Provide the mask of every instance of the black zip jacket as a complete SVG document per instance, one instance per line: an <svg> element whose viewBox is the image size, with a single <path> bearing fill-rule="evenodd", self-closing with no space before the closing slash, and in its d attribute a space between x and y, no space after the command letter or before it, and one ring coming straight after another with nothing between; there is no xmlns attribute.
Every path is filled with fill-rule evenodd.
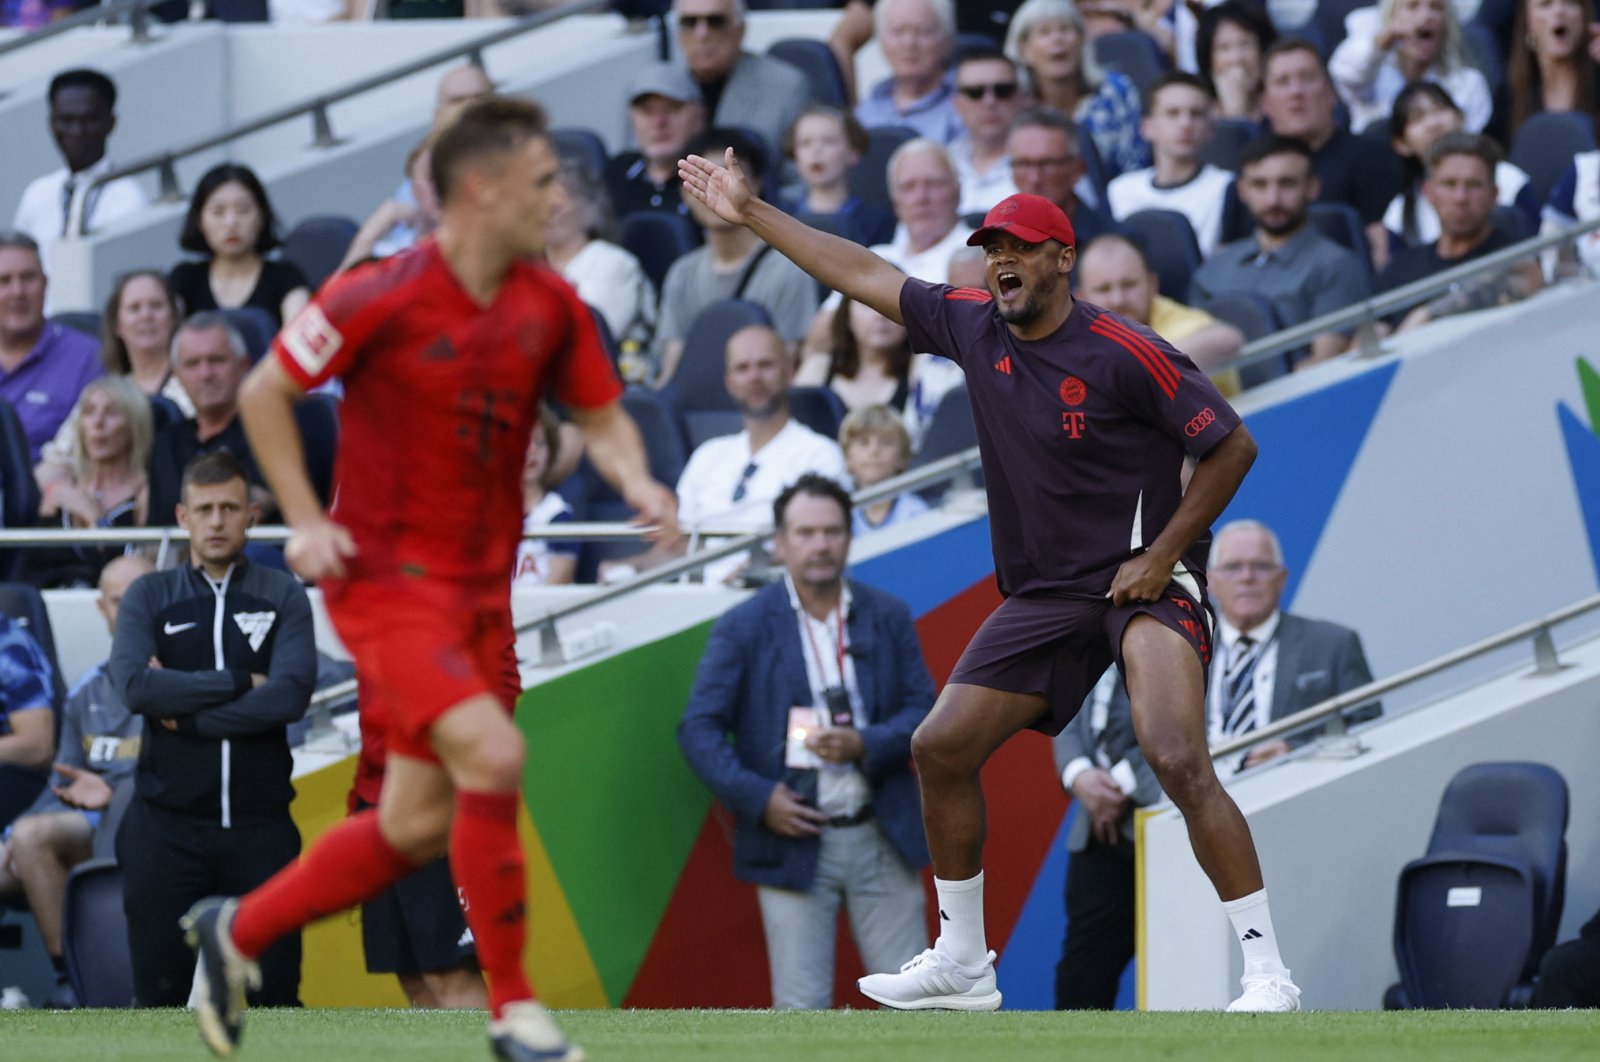
<svg viewBox="0 0 1600 1062"><path fill-rule="evenodd" d="M312 614L304 587L289 573L250 564L240 557L221 582L212 582L201 569L188 565L143 576L129 588L121 605L110 660L111 678L133 712L147 717L136 776L136 794L161 810L228 827L252 825L283 818L292 799L292 754L286 738L286 725L303 717L315 685L316 661ZM268 676L260 687L252 687L252 673ZM175 721L175 731L161 724L163 720Z"/></svg>

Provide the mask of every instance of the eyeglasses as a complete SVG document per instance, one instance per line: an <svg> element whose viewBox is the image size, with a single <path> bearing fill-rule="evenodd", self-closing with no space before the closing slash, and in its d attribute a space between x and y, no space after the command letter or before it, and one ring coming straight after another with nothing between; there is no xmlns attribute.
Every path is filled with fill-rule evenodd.
<svg viewBox="0 0 1600 1062"><path fill-rule="evenodd" d="M973 101L980 101L987 95L992 93L997 100L1009 100L1017 93L1019 86L1016 82L974 85L957 86L957 91Z"/></svg>
<svg viewBox="0 0 1600 1062"><path fill-rule="evenodd" d="M1215 572L1228 578L1241 578L1247 573L1256 577L1265 578L1271 577L1281 571L1281 566L1274 562L1266 561L1230 561L1216 567Z"/></svg>
<svg viewBox="0 0 1600 1062"><path fill-rule="evenodd" d="M735 485L731 498L734 503L743 501L747 493L748 483L758 469L757 464L752 460L743 469Z"/></svg>
<svg viewBox="0 0 1600 1062"><path fill-rule="evenodd" d="M1030 158L1012 157L1011 162L1011 167L1013 171L1021 169L1036 169L1040 170L1065 166L1079 161L1074 155L1048 158Z"/></svg>
<svg viewBox="0 0 1600 1062"><path fill-rule="evenodd" d="M680 30L691 33L699 26L703 24L709 32L718 32L724 30L731 24L730 15L718 13L701 15L687 14L678 16L677 21Z"/></svg>

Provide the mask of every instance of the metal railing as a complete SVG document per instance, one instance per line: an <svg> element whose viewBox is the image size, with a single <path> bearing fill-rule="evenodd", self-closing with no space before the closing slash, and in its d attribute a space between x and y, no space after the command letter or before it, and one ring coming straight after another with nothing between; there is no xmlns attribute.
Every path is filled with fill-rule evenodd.
<svg viewBox="0 0 1600 1062"><path fill-rule="evenodd" d="M480 68L484 67L483 52L490 47L574 15L597 12L607 8L610 0L574 0L561 6L519 18L513 23L430 53L308 100L285 106L223 132L196 139L169 150L153 153L111 170L79 188L69 213L68 230L81 237L87 234L84 204L89 201L91 190L109 182L157 170L161 202L179 202L184 196L176 174L176 162L287 122L311 116L313 148L329 148L339 143L328 112L331 106L431 68L463 59ZM117 0L133 5L147 0Z"/></svg>
<svg viewBox="0 0 1600 1062"><path fill-rule="evenodd" d="M1464 281L1501 270L1512 264L1600 230L1600 219L1593 219L1551 234L1538 236L1338 310L1247 343L1238 356L1209 371L1212 376L1255 366L1285 352L1305 346L1321 333L1349 331L1353 325L1358 333L1359 357L1374 357L1383 353L1375 326L1377 321L1395 311L1407 308Z"/></svg>
<svg viewBox="0 0 1600 1062"><path fill-rule="evenodd" d="M88 8L24 34L14 39L0 43L0 57L82 27L112 22L124 15L128 16L131 44L146 44L152 39L149 32L150 10L172 0L111 0L96 6ZM203 5L198 14L191 5L188 17L193 20L203 16Z"/></svg>
<svg viewBox="0 0 1600 1062"><path fill-rule="evenodd" d="M1245 750L1263 741L1284 736L1327 719L1335 737L1343 733L1342 712L1410 684L1437 674L1477 657L1531 637L1534 662L1533 675L1553 675L1563 668L1551 637L1552 627L1600 608L1600 593L1385 678L1369 683L1210 747L1210 755L1215 759Z"/></svg>

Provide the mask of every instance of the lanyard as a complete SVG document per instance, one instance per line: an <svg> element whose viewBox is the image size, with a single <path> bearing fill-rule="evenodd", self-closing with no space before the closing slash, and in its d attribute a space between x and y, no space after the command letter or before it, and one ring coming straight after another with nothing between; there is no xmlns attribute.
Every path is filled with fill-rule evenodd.
<svg viewBox="0 0 1600 1062"><path fill-rule="evenodd" d="M845 635L842 592L840 602L836 610L837 634L835 641L836 653L836 664L839 688L845 688L844 662L845 654ZM801 611L802 623L812 655L817 667L819 677L823 679L824 689L828 686L827 677L823 664L823 659L817 646L812 631L812 619L802 604Z"/></svg>

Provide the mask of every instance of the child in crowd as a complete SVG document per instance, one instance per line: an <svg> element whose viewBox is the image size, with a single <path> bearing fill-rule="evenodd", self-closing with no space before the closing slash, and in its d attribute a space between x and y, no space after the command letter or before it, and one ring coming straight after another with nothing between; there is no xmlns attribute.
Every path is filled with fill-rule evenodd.
<svg viewBox="0 0 1600 1062"><path fill-rule="evenodd" d="M1234 174L1202 161L1200 155L1214 133L1211 116L1216 100L1208 84L1196 75L1172 71L1157 78L1147 93L1140 132L1151 147L1155 165L1118 176L1108 186L1108 202L1113 216L1119 221L1136 212L1150 208L1177 211L1189 219L1203 256L1209 256L1220 243L1225 199Z"/></svg>
<svg viewBox="0 0 1600 1062"><path fill-rule="evenodd" d="M1443 87L1431 81L1417 81L1407 85L1396 98L1390 123L1393 149L1400 158L1404 176L1403 191L1391 201L1382 219L1392 247L1429 245L1440 237L1439 214L1422 194L1424 160L1431 145L1443 135L1462 130L1465 121L1463 113ZM1494 169L1498 204L1515 207L1525 215L1530 234L1538 225L1541 205L1529 184L1528 173L1502 159Z"/></svg>
<svg viewBox="0 0 1600 1062"><path fill-rule="evenodd" d="M548 408L541 412L539 425L532 434L522 474L525 532L574 521L572 509L563 497L549 488L553 480L551 473L561 449L559 420ZM524 539L519 545L513 579L513 588L572 583L574 579L580 545L576 542L545 539Z"/></svg>
<svg viewBox="0 0 1600 1062"><path fill-rule="evenodd" d="M845 456L846 466L857 490L873 486L906 471L911 457L911 440L899 415L885 405L872 405L855 409L845 417L840 429L839 441ZM929 507L920 496L908 491L865 505L858 505L852 512L852 535L857 538L911 518L927 511Z"/></svg>
<svg viewBox="0 0 1600 1062"><path fill-rule="evenodd" d="M789 213L808 224L834 232L866 247L892 241L896 222L891 213L852 194L848 177L869 149L868 133L852 115L832 106L811 105L802 112L784 138L783 148L787 157L792 160L804 185L801 190L783 197L780 205Z"/></svg>

